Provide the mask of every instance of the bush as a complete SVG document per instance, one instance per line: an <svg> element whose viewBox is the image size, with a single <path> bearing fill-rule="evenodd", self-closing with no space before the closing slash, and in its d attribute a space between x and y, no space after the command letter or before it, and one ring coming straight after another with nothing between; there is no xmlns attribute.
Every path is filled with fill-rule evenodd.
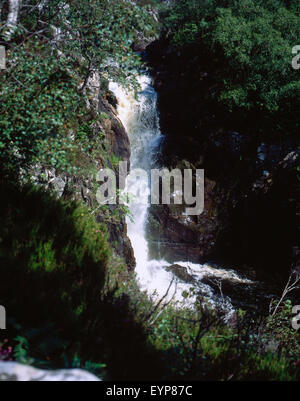
<svg viewBox="0 0 300 401"><path fill-rule="evenodd" d="M5 0L0 10L0 45L6 48L6 68L0 72L0 92L1 96L0 109L1 118L0 125L0 161L5 169L17 171L22 168L24 174L30 165L38 161L71 173L73 166L67 155L76 149L70 138L79 131L82 120L87 113L87 103L91 95L87 85L89 79L97 68L101 81L107 79L116 81L127 87L138 87L134 72L141 63L140 57L132 50L132 44L142 35L154 35L153 19L146 10L149 6L141 7L130 1L92 0L80 0L66 1L63 7L60 0L46 1L42 5L36 0L27 5L21 2L16 25L11 35L7 35L8 1Z"/></svg>
<svg viewBox="0 0 300 401"><path fill-rule="evenodd" d="M182 63L184 70L194 77L198 84L202 73L207 71L210 78L213 77L215 85L209 99L215 101L214 112L219 106L223 111L223 116L230 125L234 121L235 129L241 129L254 135L259 134L261 138L278 139L278 135L296 137L299 127L298 111L299 107L299 86L298 71L292 70L292 47L296 45L300 34L299 11L297 11L295 2L245 0L241 2L236 0L176 0L162 14L165 30L164 34L171 42L178 57L178 64ZM202 92L198 95L200 102Z"/></svg>
<svg viewBox="0 0 300 401"><path fill-rule="evenodd" d="M290 320L282 324L282 314L275 317L276 322L275 326L280 327L279 332L285 332L284 339L279 337L276 332L270 331L270 321L258 317L254 318L241 311L235 313L233 325L225 324L216 312L201 308L196 312L184 310L178 311L170 307L165 310L156 321L150 337L157 348L163 352L166 379L205 380L297 380L300 376L299 356L298 352L299 344L299 335L290 328ZM278 343L275 348L271 348L275 338ZM284 349L288 341L292 346Z"/></svg>
<svg viewBox="0 0 300 401"><path fill-rule="evenodd" d="M0 219L0 271L1 279L0 286L1 304L6 306L8 317L13 317L16 333L26 337L27 330L37 341L36 348L31 349L33 357L54 359L61 356L62 352L67 351L65 341L69 341L68 347L80 341L80 347L85 347L86 337L91 335L90 328L97 316L94 312L100 304L101 291L104 283L109 253L105 227L98 225L87 209L74 203L58 200L45 191L29 186L20 187L7 183L1 184ZM38 340L45 336L48 337L47 351L45 356L45 343Z"/></svg>

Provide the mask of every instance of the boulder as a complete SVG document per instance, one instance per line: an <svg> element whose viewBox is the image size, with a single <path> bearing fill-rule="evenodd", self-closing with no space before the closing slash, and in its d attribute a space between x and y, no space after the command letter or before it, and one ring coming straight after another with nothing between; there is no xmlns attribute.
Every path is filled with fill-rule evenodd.
<svg viewBox="0 0 300 401"><path fill-rule="evenodd" d="M173 265L166 267L166 270L171 272L181 281L185 283L192 283L195 281L194 277L190 274L188 272L187 268L183 266L177 264L173 264Z"/></svg>
<svg viewBox="0 0 300 401"><path fill-rule="evenodd" d="M14 362L0 362L0 381L77 381L101 381L96 376L86 371L79 369L53 370L43 370L35 368L34 367Z"/></svg>

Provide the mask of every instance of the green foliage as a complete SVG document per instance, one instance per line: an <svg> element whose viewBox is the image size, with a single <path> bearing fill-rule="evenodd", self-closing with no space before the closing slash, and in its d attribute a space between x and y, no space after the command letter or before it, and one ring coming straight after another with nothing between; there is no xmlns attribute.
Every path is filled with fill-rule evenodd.
<svg viewBox="0 0 300 401"><path fill-rule="evenodd" d="M81 147L79 135L84 117L87 113L86 105L90 95L86 88L87 80L96 68L102 78L116 81L128 87L137 87L135 73L141 59L132 51L132 44L141 35L153 35L152 19L146 11L148 6L140 7L129 1L93 0L74 0L63 3L58 0L46 2L42 9L36 6L40 3L36 0L21 7L19 22L11 37L7 38L5 20L7 16L4 10L0 16L0 44L5 46L7 51L7 68L0 73L0 93L1 97L0 110L1 117L0 126L0 161L3 166L2 174L10 170L18 171L21 167L24 175L30 164L38 162L55 167L62 172L74 173L74 167L68 153ZM77 143L72 143L70 137L73 132L77 132ZM99 113L98 119L107 118Z"/></svg>
<svg viewBox="0 0 300 401"><path fill-rule="evenodd" d="M286 349L280 348L284 340L279 339L279 348L272 350L267 347L271 339L268 324L251 318L247 315L235 313L236 322L233 326L227 325L212 311L208 312L200 308L197 313L185 310L180 311L168 308L160 316L155 323L151 336L152 340L158 348L164 351L165 366L168 366L166 378L196 380L296 380L299 376L299 358L298 348L294 350L298 360L293 359L290 354L294 342L298 342L299 348L299 340L288 326L280 324L280 329L286 331L286 340L292 341L290 348Z"/></svg>
<svg viewBox="0 0 300 401"><path fill-rule="evenodd" d="M21 336L17 336L15 339L16 343L14 349L14 358L19 362L25 364L31 364L33 363L33 359L29 357L28 356L28 345L29 347L28 341L27 339Z"/></svg>
<svg viewBox="0 0 300 401"><path fill-rule="evenodd" d="M3 74L1 80L1 99L0 110L2 118L0 123L1 141L1 161L7 168L26 164L39 154L42 139L53 139L64 133L67 122L75 120L82 101L77 93L76 82L72 80L63 63L59 64L56 58L37 43L32 42L19 49L8 52L8 56L13 55L16 65Z"/></svg>
<svg viewBox="0 0 300 401"><path fill-rule="evenodd" d="M5 334L13 347L14 357L18 361L44 368L77 367L85 368L99 375L120 379L149 378L157 378L160 373L158 353L148 342L144 327L127 293L123 290L124 282L133 279L122 262L112 255L107 242L106 228L96 222L89 209L76 203L59 200L49 193L28 185L23 187L7 183L1 183L0 244L0 303L6 306L8 313L7 329Z"/></svg>
<svg viewBox="0 0 300 401"><path fill-rule="evenodd" d="M96 223L89 211L83 206L57 200L46 192L28 186L21 188L2 183L1 188L3 195L1 202L0 258L1 280L0 287L1 301L18 323L14 325L16 334L30 338L36 345L33 356L38 359L57 358L65 351L66 339L71 338L75 342L89 333L89 326L94 319L90 314L100 303L101 290L104 284L106 266L110 253L105 228ZM20 340L16 350L21 360L28 344ZM46 348L43 342L39 343L39 339L46 336L48 344Z"/></svg>
<svg viewBox="0 0 300 401"><path fill-rule="evenodd" d="M281 313L274 317L277 327L286 332L286 339L275 336L278 343L277 348L272 348L275 333L270 328L270 318L252 316L241 310L234 313L229 322L225 323L221 314L202 301L196 302L195 309L177 308L172 305L157 307L157 302L140 292L135 281L126 281L120 277L118 296L122 298L125 294L130 297L129 306L138 321L142 323L149 340L153 347L160 352L159 356L162 371L159 378L166 380L295 380L300 377L298 348L300 343L299 338L290 326L291 310L285 310L286 319L283 323ZM284 348L282 344L290 342L292 346Z"/></svg>
<svg viewBox="0 0 300 401"><path fill-rule="evenodd" d="M266 338L270 341L274 341L276 345L277 350L281 353L288 356L291 361L295 364L299 364L300 346L300 332L293 329L291 324L292 310L293 305L291 300L286 300L284 304L276 314L268 317L266 324L265 333Z"/></svg>
<svg viewBox="0 0 300 401"><path fill-rule="evenodd" d="M180 0L163 12L162 16L165 23L165 34L171 38L180 58L186 58L188 71L196 76L205 68L214 68L215 72L209 71L209 75L213 73L216 81L215 100L228 113L234 115L244 129L271 136L282 135L296 135L299 130L299 120L298 116L300 93L299 73L291 68L292 48L297 44L300 36L300 27L299 12L296 12L296 2L287 7L281 1L262 1L246 0L242 2L235 0L226 1L220 0L201 0L184 1Z"/></svg>

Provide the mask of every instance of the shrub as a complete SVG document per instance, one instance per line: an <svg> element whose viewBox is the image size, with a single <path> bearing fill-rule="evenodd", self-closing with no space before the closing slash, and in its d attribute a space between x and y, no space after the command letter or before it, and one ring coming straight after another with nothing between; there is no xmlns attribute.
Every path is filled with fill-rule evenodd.
<svg viewBox="0 0 300 401"><path fill-rule="evenodd" d="M296 137L299 127L299 119L296 111L299 107L299 85L298 72L291 68L292 47L296 45L299 37L299 13L295 2L245 0L241 1L231 0L175 0L162 14L165 35L171 42L178 57L178 66L182 62L184 72L188 72L199 84L201 72L206 71L213 77L215 86L208 100L214 101L214 113L219 107L223 112L223 116L230 125L234 120L235 128L249 132L254 136L259 133L260 138L278 139L278 135ZM199 92L199 102L203 92Z"/></svg>
<svg viewBox="0 0 300 401"><path fill-rule="evenodd" d="M97 224L86 208L75 203L58 200L45 191L29 186L20 187L8 183L1 184L0 231L0 288L1 304L5 305L9 316L14 318L15 334L29 335L36 340L36 348L30 348L34 357L54 359L66 350L66 339L71 344L80 341L85 348L86 336L91 336L90 327L98 315L93 313L99 305L109 253L105 227ZM47 350L45 350L45 342L39 340L48 338Z"/></svg>

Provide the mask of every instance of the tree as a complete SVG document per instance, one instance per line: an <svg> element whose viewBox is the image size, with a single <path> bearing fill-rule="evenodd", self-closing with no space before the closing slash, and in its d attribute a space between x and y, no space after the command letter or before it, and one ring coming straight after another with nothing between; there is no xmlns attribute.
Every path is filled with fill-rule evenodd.
<svg viewBox="0 0 300 401"><path fill-rule="evenodd" d="M8 3L8 8L7 25L7 29L6 34L9 39L11 35L12 35L17 25L18 17L21 4L21 0L9 0Z"/></svg>
<svg viewBox="0 0 300 401"><path fill-rule="evenodd" d="M209 75L213 74L217 85L215 90L217 103L226 113L234 114L239 125L234 129L243 129L266 138L272 138L284 135L296 136L299 131L299 119L296 114L300 107L300 85L298 72L291 68L292 52L293 45L297 44L300 36L300 25L299 12L296 12L295 2L291 2L285 7L282 1L245 0L241 2L236 0L182 0L175 0L173 5L163 12L165 24L165 34L171 41L181 58L187 58L186 65L190 72L196 76L198 71L209 66L213 68ZM214 60L213 65L209 64L207 60ZM206 59L200 59L199 54Z"/></svg>
<svg viewBox="0 0 300 401"><path fill-rule="evenodd" d="M70 147L70 131L76 132L86 111L86 100L88 95L85 90L86 84L91 74L97 70L101 79L111 79L129 87L136 87L135 72L140 64L140 58L132 51L132 44L141 35L153 34L152 18L144 7L139 7L131 0L30 0L22 3L21 0L5 1L2 12L0 30L0 45L5 45L7 52L7 69L0 74L0 91L1 97L0 112L2 117L0 123L0 160L5 169L18 171L21 166L24 172L31 163L41 160L43 153L52 164L58 166L58 158L63 157L62 149ZM52 142L56 146L48 146L46 153L44 144Z"/></svg>

